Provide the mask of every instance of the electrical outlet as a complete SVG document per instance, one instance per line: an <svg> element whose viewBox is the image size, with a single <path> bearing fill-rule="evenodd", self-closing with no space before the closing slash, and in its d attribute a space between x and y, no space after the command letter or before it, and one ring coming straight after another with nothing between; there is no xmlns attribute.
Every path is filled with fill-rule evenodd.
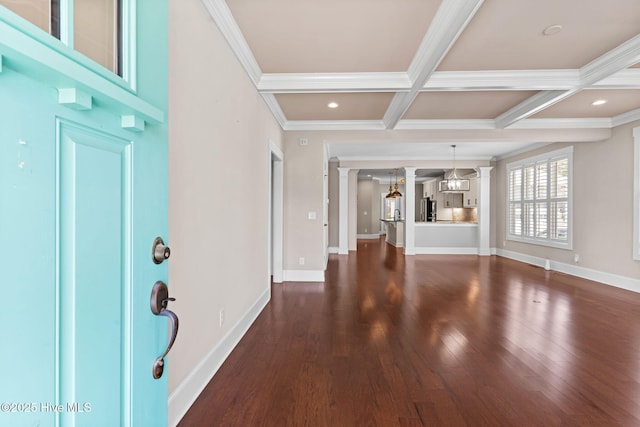
<svg viewBox="0 0 640 427"><path fill-rule="evenodd" d="M308 145L308 139L306 138L300 138L299 140L299 144L300 146L304 146Z"/></svg>
<svg viewBox="0 0 640 427"><path fill-rule="evenodd" d="M580 261L580 256L579 254L575 254L574 257L574 263L578 264Z"/></svg>
<svg viewBox="0 0 640 427"><path fill-rule="evenodd" d="M224 309L221 309L219 313L219 326L222 327L224 323L224 316L225 314Z"/></svg>
<svg viewBox="0 0 640 427"><path fill-rule="evenodd" d="M367 233L368 231L367 227L366 229L365 227L364 232Z"/></svg>
<svg viewBox="0 0 640 427"><path fill-rule="evenodd" d="M305 263L305 259L304 257L300 257L299 260L299 265L304 265Z"/></svg>

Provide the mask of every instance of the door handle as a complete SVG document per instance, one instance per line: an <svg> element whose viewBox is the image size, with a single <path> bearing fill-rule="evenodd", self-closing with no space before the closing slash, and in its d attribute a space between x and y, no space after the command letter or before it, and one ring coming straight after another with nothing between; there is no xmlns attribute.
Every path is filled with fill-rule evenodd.
<svg viewBox="0 0 640 427"><path fill-rule="evenodd" d="M164 369L164 359L171 349L177 337L179 322L177 315L167 308L169 301L175 301L175 298L170 298L168 295L168 289L166 284L161 281L157 281L152 288L151 297L151 310L153 314L166 317L171 321L171 335L166 349L163 354L156 359L153 366L153 378L158 379L162 376Z"/></svg>

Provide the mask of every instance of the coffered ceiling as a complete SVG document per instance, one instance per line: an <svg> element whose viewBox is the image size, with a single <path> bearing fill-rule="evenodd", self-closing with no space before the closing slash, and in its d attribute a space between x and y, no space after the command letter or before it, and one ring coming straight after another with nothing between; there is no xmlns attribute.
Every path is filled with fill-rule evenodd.
<svg viewBox="0 0 640 427"><path fill-rule="evenodd" d="M640 1L632 0L372 0L203 0L204 4L284 130L424 131L424 142L447 144L464 130L459 142L472 142L475 129L479 140L489 141L494 134L511 143L519 141L519 133L511 130L544 131L545 138L528 135L523 145L553 140L553 130L609 128L640 119ZM504 155L506 150L493 148L489 156ZM607 101L601 105L591 105L598 100ZM338 108L327 107L333 101ZM378 142L390 145L383 138Z"/></svg>

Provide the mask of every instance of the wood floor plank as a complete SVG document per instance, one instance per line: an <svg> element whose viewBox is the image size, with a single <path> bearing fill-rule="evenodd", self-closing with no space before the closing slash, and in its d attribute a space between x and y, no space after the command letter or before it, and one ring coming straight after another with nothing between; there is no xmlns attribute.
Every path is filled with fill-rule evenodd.
<svg viewBox="0 0 640 427"><path fill-rule="evenodd" d="M292 426L329 427L374 426L639 426L640 416L640 294L619 289L499 257L432 255L403 256L402 251L377 240L358 241L358 251L346 255L331 255L324 284L295 283L273 284L269 303L182 420L179 426Z"/></svg>

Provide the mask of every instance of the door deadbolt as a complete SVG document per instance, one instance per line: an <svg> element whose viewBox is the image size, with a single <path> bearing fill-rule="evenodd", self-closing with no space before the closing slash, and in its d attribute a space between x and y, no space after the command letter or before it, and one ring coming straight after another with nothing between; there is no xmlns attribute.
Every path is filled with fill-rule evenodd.
<svg viewBox="0 0 640 427"><path fill-rule="evenodd" d="M171 251L169 247L165 245L164 241L161 237L157 237L153 242L152 253L152 259L155 264L161 264L162 262L170 257Z"/></svg>

